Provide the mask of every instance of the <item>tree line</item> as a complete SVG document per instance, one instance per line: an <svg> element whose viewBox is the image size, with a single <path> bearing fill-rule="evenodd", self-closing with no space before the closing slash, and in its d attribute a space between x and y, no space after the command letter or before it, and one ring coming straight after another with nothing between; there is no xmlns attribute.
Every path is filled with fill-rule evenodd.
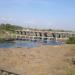
<svg viewBox="0 0 75 75"><path fill-rule="evenodd" d="M0 24L0 31L3 30L9 31L13 31L14 33L14 31L20 29L24 29L20 26L8 24Z"/></svg>

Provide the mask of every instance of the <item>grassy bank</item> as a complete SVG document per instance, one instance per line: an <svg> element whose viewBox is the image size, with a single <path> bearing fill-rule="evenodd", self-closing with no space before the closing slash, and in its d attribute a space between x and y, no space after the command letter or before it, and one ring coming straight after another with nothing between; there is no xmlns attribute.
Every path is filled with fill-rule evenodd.
<svg viewBox="0 0 75 75"><path fill-rule="evenodd" d="M69 44L75 44L75 37L70 37L69 40L68 39L66 43Z"/></svg>
<svg viewBox="0 0 75 75"><path fill-rule="evenodd" d="M21 31L22 27L14 25L8 24L0 24L0 42L13 41L15 38L15 30L20 29Z"/></svg>
<svg viewBox="0 0 75 75"><path fill-rule="evenodd" d="M9 41L7 42L11 41L14 41L16 39L14 37L9 34L9 35L5 33L3 35L1 32L0 36L0 40L1 44L3 42Z"/></svg>
<svg viewBox="0 0 75 75"><path fill-rule="evenodd" d="M7 41L8 42L13 41L17 38L16 37L15 33L13 33L9 31L6 31L3 33L4 32L0 32L0 42L6 42Z"/></svg>

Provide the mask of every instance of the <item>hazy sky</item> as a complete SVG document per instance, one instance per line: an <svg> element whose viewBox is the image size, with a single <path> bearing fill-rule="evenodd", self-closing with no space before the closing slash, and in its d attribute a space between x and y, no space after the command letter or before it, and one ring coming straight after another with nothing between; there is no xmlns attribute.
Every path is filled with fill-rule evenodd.
<svg viewBox="0 0 75 75"><path fill-rule="evenodd" d="M16 24L28 27L32 27L43 28L49 28L58 29L62 29L75 30L75 0L0 0L0 23L7 23Z"/></svg>

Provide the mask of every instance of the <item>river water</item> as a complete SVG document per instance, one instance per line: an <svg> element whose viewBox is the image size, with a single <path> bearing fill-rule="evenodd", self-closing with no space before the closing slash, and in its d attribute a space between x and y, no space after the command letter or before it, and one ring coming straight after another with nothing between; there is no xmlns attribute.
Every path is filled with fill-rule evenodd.
<svg viewBox="0 0 75 75"><path fill-rule="evenodd" d="M59 45L64 44L62 42L50 41L44 41L38 42L40 41L36 42L38 41L15 41L13 42L8 42L0 43L0 48L22 48L20 47L25 48L30 48L37 47L43 44L44 45L51 45L56 46L54 45Z"/></svg>

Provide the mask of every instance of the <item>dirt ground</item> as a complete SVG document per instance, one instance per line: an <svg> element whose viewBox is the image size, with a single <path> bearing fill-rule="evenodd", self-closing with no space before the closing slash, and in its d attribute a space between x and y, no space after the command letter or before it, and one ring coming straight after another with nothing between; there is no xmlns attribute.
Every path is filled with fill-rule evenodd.
<svg viewBox="0 0 75 75"><path fill-rule="evenodd" d="M6 70L12 72L17 73L21 75L68 75L69 70L72 68L74 68L74 65L70 64L72 63L71 60L72 57L75 57L75 45L62 45L60 46L43 46L36 48L16 48L2 49L1 47L0 52L0 69Z"/></svg>

